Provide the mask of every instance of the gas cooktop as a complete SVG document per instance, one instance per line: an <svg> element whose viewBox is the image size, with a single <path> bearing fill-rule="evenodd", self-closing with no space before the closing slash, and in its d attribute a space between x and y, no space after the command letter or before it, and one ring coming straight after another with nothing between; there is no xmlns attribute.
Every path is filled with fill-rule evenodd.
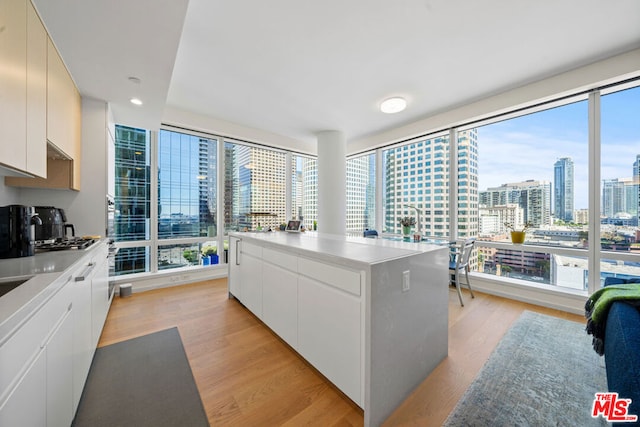
<svg viewBox="0 0 640 427"><path fill-rule="evenodd" d="M53 241L41 241L35 243L35 247L36 251L47 251L70 250L74 250L84 249L95 243L95 239L91 239L75 237L65 239Z"/></svg>

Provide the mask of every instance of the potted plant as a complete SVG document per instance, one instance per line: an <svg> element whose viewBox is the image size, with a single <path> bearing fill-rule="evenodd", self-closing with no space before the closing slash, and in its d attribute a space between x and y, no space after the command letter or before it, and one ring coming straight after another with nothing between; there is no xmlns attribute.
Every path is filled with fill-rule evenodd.
<svg viewBox="0 0 640 427"><path fill-rule="evenodd" d="M406 217L401 218L399 223L401 224L404 236L407 237L411 234L411 227L415 225L416 221L414 217L404 216Z"/></svg>
<svg viewBox="0 0 640 427"><path fill-rule="evenodd" d="M510 233L512 243L516 244L520 244L524 243L526 236L526 230L534 225L530 222L526 222L521 229L517 230L513 224L506 221L504 224L506 228Z"/></svg>
<svg viewBox="0 0 640 427"><path fill-rule="evenodd" d="M202 249L202 254L204 257L208 257L210 261L210 264L218 264L219 262L219 257L217 254L217 247L213 246L204 246Z"/></svg>

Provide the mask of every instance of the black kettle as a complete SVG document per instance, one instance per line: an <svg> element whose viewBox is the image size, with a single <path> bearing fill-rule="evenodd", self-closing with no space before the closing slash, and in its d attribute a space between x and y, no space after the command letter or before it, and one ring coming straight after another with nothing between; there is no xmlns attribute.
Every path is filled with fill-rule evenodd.
<svg viewBox="0 0 640 427"><path fill-rule="evenodd" d="M67 219L63 209L57 208L50 206L36 206L35 210L43 224L35 226L35 241L59 241L67 238L67 230L71 229L72 236L75 236L75 230L73 224L66 224Z"/></svg>

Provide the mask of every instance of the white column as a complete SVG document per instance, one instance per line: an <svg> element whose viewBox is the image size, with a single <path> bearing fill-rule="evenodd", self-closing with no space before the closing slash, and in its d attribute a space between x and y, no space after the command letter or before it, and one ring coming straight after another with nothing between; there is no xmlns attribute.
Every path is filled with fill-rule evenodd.
<svg viewBox="0 0 640 427"><path fill-rule="evenodd" d="M318 233L325 234L345 235L346 231L346 141L342 132L338 131L323 131L317 133L318 195Z"/></svg>

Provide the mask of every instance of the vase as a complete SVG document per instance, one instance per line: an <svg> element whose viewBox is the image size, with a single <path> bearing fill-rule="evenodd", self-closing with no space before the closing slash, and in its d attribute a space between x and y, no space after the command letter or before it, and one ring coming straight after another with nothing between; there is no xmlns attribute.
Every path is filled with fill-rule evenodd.
<svg viewBox="0 0 640 427"><path fill-rule="evenodd" d="M210 254L209 256L210 260L210 264L212 265L220 263L219 262L219 256L216 254Z"/></svg>
<svg viewBox="0 0 640 427"><path fill-rule="evenodd" d="M411 226L403 226L402 228L403 232L403 236L407 238L410 236L411 232Z"/></svg>
<svg viewBox="0 0 640 427"><path fill-rule="evenodd" d="M513 244L520 244L524 243L526 235L526 232L522 231L511 231L511 240Z"/></svg>

